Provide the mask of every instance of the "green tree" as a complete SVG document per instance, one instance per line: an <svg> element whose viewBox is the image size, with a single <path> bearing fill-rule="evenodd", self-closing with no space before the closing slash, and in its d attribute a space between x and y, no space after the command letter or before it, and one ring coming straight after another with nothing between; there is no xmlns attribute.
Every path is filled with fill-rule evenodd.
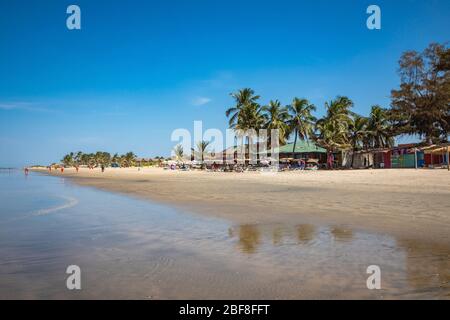
<svg viewBox="0 0 450 320"><path fill-rule="evenodd" d="M120 163L120 157L118 153L115 153L112 158L111 161L113 163Z"/></svg>
<svg viewBox="0 0 450 320"><path fill-rule="evenodd" d="M78 165L80 165L82 162L83 152L79 151L78 151L75 156L74 158L74 162Z"/></svg>
<svg viewBox="0 0 450 320"><path fill-rule="evenodd" d="M128 152L123 156L123 160L126 164L129 167L133 166L136 158L136 156L132 151Z"/></svg>
<svg viewBox="0 0 450 320"><path fill-rule="evenodd" d="M314 127L316 119L311 113L317 108L306 99L294 98L291 104L288 106L289 118L287 122L289 128L294 134L294 143L292 153L292 157L294 157L297 140L299 138L302 140L307 140L313 135L314 131Z"/></svg>
<svg viewBox="0 0 450 320"><path fill-rule="evenodd" d="M197 158L198 156L201 160L202 167L203 169L204 163L204 158L208 151L208 148L211 142L202 140L197 143L196 148L197 148L196 152Z"/></svg>
<svg viewBox="0 0 450 320"><path fill-rule="evenodd" d="M372 106L370 114L368 120L367 130L368 140L368 145L372 148L389 148L393 147L394 143L393 133L392 126L391 122L389 118L388 111L384 109L377 105Z"/></svg>
<svg viewBox="0 0 450 320"><path fill-rule="evenodd" d="M242 115L243 109L249 106L255 104L260 97L261 96L255 95L255 91L249 88L245 88L230 94L233 98L235 102L235 105L226 110L226 117L229 118L229 128L233 128L237 126Z"/></svg>
<svg viewBox="0 0 450 320"><path fill-rule="evenodd" d="M318 134L315 140L327 150L327 156L330 157L331 153L340 150L347 150L351 148L351 143L349 140L349 127L352 123L352 116L354 113L350 111L354 104L349 98L339 96L335 99L325 104L326 110L326 115L317 121L316 128Z"/></svg>
<svg viewBox="0 0 450 320"><path fill-rule="evenodd" d="M352 153L351 166L353 169L355 154L359 149L363 148L368 136L368 122L369 122L367 118L359 115L354 115L352 120L349 126L349 139L352 146Z"/></svg>
<svg viewBox="0 0 450 320"><path fill-rule="evenodd" d="M183 161L184 156L184 152L183 148L181 144L178 144L174 149L174 153L177 161Z"/></svg>
<svg viewBox="0 0 450 320"><path fill-rule="evenodd" d="M102 152L101 155L101 164L103 164L105 166L109 167L111 164L111 157L110 153L106 152Z"/></svg>
<svg viewBox="0 0 450 320"><path fill-rule="evenodd" d="M90 158L91 158L90 154L83 153L81 157L81 164L84 165L88 165L89 163Z"/></svg>
<svg viewBox="0 0 450 320"><path fill-rule="evenodd" d="M271 130L279 130L279 144L285 144L285 141L289 132L289 128L288 124L289 116L287 107L282 107L280 102L276 99L275 101L271 100L268 105L263 107L262 109L264 113L264 119L263 128L268 130L268 140L271 145Z"/></svg>
<svg viewBox="0 0 450 320"><path fill-rule="evenodd" d="M60 161L66 166L72 166L74 162L74 153L72 152L64 156L62 160Z"/></svg>
<svg viewBox="0 0 450 320"><path fill-rule="evenodd" d="M396 134L416 134L422 137L427 144L430 144L444 140L447 141L450 130L450 49L442 44L433 43L421 53L414 51L407 51L401 57L399 63L400 88L391 91L391 109L390 116L393 121Z"/></svg>

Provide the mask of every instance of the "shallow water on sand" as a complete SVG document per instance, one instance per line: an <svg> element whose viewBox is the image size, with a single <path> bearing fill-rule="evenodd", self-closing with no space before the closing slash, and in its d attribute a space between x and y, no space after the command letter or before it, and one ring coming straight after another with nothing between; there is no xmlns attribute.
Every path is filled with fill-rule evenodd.
<svg viewBox="0 0 450 320"><path fill-rule="evenodd" d="M61 299L99 298L173 299L235 299L364 298L371 299L394 298L413 298L450 299L450 248L353 230L344 226L302 224L296 225L235 225L227 221L198 215L145 201L74 185L63 179L32 173L27 178L20 172L0 171L0 298ZM70 291L66 288L66 267L77 264L81 269L82 289ZM381 269L381 290L368 290L366 284L369 275L365 272L369 265L378 265Z"/></svg>

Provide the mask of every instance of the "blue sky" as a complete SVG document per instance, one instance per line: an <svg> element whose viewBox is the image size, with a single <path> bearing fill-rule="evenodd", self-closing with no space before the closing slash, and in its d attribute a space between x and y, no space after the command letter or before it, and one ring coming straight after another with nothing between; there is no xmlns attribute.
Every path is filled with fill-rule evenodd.
<svg viewBox="0 0 450 320"><path fill-rule="evenodd" d="M181 0L136 1L64 0L1 0L0 5L0 166L16 166L57 161L67 152L104 150L112 153L132 151L141 156L169 155L174 144L169 137L175 128L193 129L193 120L202 120L204 128L226 129L227 121L223 111L233 103L228 93L244 87L251 87L262 96L262 104L276 98L287 105L294 96L307 98L318 106L317 117L324 113L324 103L338 95L348 95L355 103L355 111L366 114L373 103L388 107L390 90L398 86L397 61L404 50L422 50L431 42L450 41L450 4L448 0L347 1ZM380 5L382 14L382 29L371 31L366 28L366 8L371 4ZM75 3L81 7L81 30L67 30L66 25L66 7Z"/></svg>

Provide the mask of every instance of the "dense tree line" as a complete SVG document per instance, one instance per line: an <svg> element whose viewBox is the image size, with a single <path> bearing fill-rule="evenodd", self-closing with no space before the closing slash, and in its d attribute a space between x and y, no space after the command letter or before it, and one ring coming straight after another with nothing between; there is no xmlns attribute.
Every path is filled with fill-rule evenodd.
<svg viewBox="0 0 450 320"><path fill-rule="evenodd" d="M64 165L69 166L82 165L95 167L103 165L105 166L109 166L113 163L120 165L122 167L129 167L135 164L136 155L132 151L122 155L116 153L112 157L110 153L106 152L99 151L95 153L84 153L80 151L76 153L72 152L64 156L61 161Z"/></svg>
<svg viewBox="0 0 450 320"><path fill-rule="evenodd" d="M235 104L225 112L231 129L244 130L278 129L280 133L280 143L284 143L290 138L294 138L293 153L298 139L305 140L311 139L331 153L337 151L385 148L393 145L395 136L406 134L420 136L426 144L448 141L450 114L450 49L440 44L432 44L422 53L411 51L403 54L399 62L400 88L392 91L392 102L390 108L383 108L378 105L373 105L368 116L359 115L352 111L354 104L352 100L345 96L339 96L325 104L326 114L318 120L313 114L317 107L304 98L294 98L289 105L284 106L277 100L272 100L266 106L259 103L260 97L250 88L242 89L232 94Z"/></svg>
<svg viewBox="0 0 450 320"><path fill-rule="evenodd" d="M373 104L369 115L365 116L353 112L354 102L347 96L338 96L324 105L326 112L319 120L313 115L317 108L305 98L294 98L290 104L283 106L279 100L272 100L266 105L260 105L260 97L251 88L245 88L231 94L235 104L225 112L231 129L244 130L278 129L280 134L280 144L285 144L289 139L293 139L293 154L298 140L311 140L326 149L329 153L346 150L353 151L392 147L396 136L401 135L416 135L422 138L424 144L447 142L450 129L450 50L446 44L433 43L421 53L414 51L404 52L399 61L400 87L391 91L391 105L388 109ZM112 156L107 152L86 153L80 152L67 154L61 161L66 165L108 166L115 162L123 167L134 166L136 156L131 152L121 155L116 154ZM197 151L191 150L193 154L197 152L202 159L209 145L209 141L199 141L197 147ZM174 149L177 160L183 158L184 152L180 145Z"/></svg>

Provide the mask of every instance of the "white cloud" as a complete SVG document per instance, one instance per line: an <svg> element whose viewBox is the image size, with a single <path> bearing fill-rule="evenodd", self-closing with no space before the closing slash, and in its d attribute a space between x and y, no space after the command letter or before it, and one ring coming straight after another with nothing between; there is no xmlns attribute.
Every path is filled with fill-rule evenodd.
<svg viewBox="0 0 450 320"><path fill-rule="evenodd" d="M192 104L195 106L201 106L207 104L212 101L210 98L206 97L199 97L195 98L192 102Z"/></svg>
<svg viewBox="0 0 450 320"><path fill-rule="evenodd" d="M19 109L21 107L20 104L16 103L0 103L0 109L3 110L10 110Z"/></svg>
<svg viewBox="0 0 450 320"><path fill-rule="evenodd" d="M44 108L38 107L30 103L26 102L8 102L6 103L0 103L0 110L8 111L17 110L31 111L40 112L46 112L50 110Z"/></svg>

